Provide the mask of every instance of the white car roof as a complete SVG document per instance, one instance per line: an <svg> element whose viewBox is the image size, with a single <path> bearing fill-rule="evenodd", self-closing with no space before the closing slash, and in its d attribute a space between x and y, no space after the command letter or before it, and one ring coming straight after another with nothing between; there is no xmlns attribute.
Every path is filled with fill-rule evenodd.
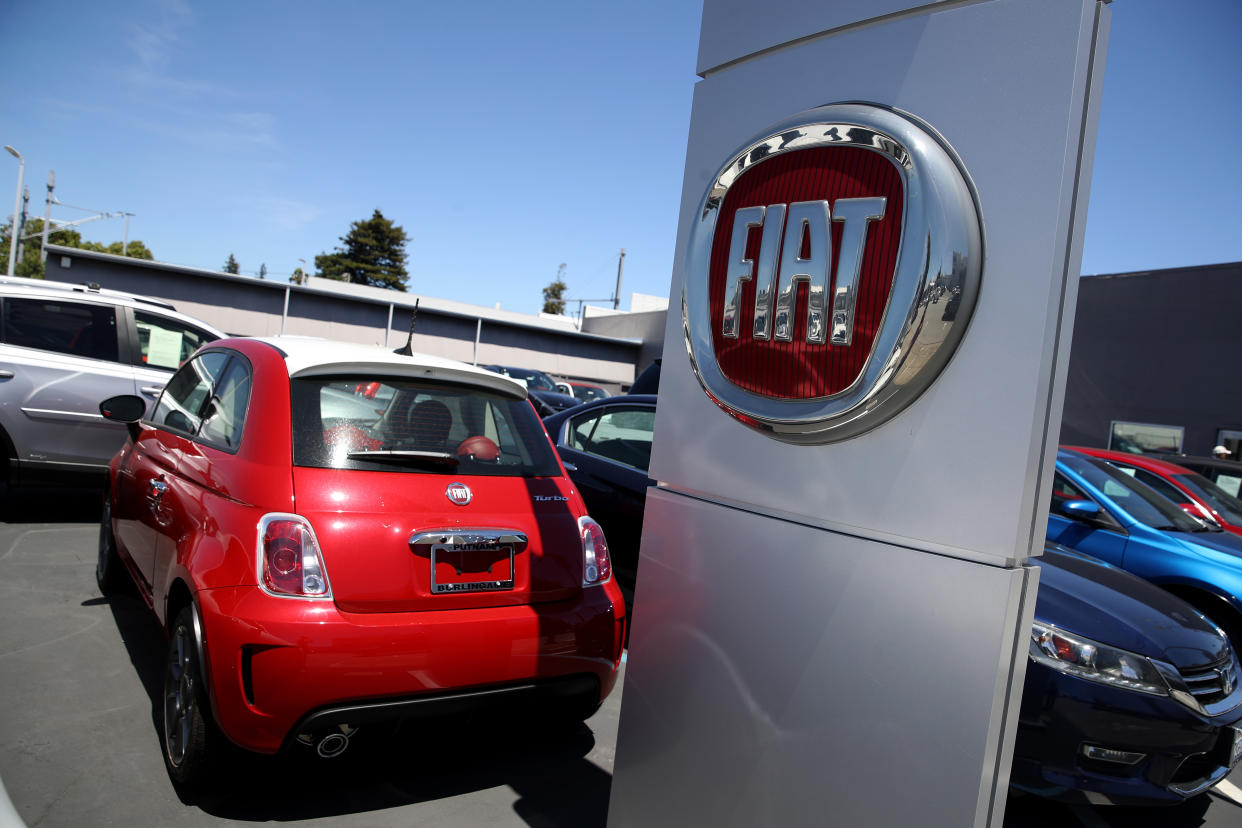
<svg viewBox="0 0 1242 828"><path fill-rule="evenodd" d="M156 313L176 319L205 331L220 339L228 335L200 319L178 312L171 303L126 292L100 288L96 285L79 284L32 278L0 276L0 292L12 296L67 298L111 305L127 306L139 310Z"/></svg>
<svg viewBox="0 0 1242 828"><path fill-rule="evenodd" d="M290 377L304 377L340 374L380 374L415 379L436 380L467 384L488 389L513 398L524 399L528 396L525 385L515 380L462 362L415 352L412 356L398 355L390 349L335 341L314 337L292 336L257 337L283 354Z"/></svg>

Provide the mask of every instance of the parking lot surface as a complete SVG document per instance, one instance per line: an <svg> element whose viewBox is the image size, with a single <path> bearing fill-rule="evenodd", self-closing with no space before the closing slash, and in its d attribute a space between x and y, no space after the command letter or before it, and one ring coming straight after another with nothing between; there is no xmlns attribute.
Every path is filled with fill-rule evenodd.
<svg viewBox="0 0 1242 828"><path fill-rule="evenodd" d="M100 597L94 582L98 503L97 494L69 491L13 494L0 490L0 777L19 816L29 826L109 825L142 826L238 824L266 822L353 826L463 825L602 826L606 820L622 685L584 727L551 733L528 721L477 721L405 730L392 736L360 733L355 748L329 761L276 760L240 755L231 763L222 792L208 795L176 790L168 779L161 760L157 709L165 640L137 596ZM1052 825L1238 828L1242 823L1242 768L1210 794L1176 808L1067 807L1030 797L1011 798L1004 823L1009 828ZM894 795L900 795L900 780L893 780Z"/></svg>

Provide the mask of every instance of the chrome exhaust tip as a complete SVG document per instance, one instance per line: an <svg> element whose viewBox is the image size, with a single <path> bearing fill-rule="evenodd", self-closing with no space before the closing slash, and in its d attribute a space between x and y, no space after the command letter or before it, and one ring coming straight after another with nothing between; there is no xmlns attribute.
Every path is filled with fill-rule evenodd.
<svg viewBox="0 0 1242 828"><path fill-rule="evenodd" d="M316 746L316 751L319 756L326 759L335 757L340 755L348 748L349 742L349 737L342 733L336 732L327 735L320 739Z"/></svg>

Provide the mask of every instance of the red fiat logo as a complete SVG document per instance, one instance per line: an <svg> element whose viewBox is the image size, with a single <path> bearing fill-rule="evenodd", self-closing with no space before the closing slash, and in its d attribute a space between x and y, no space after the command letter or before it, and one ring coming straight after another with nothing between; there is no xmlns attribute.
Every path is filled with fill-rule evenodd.
<svg viewBox="0 0 1242 828"><path fill-rule="evenodd" d="M862 147L845 145L813 148L787 153L751 167L732 184L723 202L711 253L709 290L714 349L723 374L737 386L759 394L786 399L830 397L855 383L865 365L891 293L901 233L904 194L899 170L888 157Z"/></svg>
<svg viewBox="0 0 1242 828"><path fill-rule="evenodd" d="M459 482L454 482L448 486L445 493L449 500L455 504L463 506L469 504L472 499L472 490L466 485Z"/></svg>
<svg viewBox="0 0 1242 828"><path fill-rule="evenodd" d="M983 255L982 225L973 187L952 148L926 125L895 110L863 104L839 104L812 109L773 127L739 149L712 178L688 237L682 315L691 368L711 399L740 422L777 439L799 443L823 443L852 438L884 422L915 401L945 367L964 334L980 290Z"/></svg>

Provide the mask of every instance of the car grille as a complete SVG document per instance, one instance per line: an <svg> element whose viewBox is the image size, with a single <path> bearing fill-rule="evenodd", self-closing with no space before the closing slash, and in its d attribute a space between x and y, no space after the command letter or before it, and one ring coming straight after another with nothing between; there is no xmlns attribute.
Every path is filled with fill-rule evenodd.
<svg viewBox="0 0 1242 828"><path fill-rule="evenodd" d="M1225 656L1213 663L1193 668L1183 668L1179 671L1189 691L1201 705L1205 706L1223 700L1234 690L1234 658L1232 652L1227 651Z"/></svg>

